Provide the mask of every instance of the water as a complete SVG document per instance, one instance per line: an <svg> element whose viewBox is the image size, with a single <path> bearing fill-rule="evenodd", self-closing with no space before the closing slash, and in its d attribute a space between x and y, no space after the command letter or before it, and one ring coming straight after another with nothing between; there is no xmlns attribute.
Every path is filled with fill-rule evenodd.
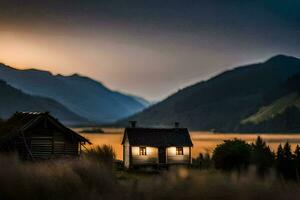
<svg viewBox="0 0 300 200"><path fill-rule="evenodd" d="M226 140L232 139L236 138L244 140L249 143L254 142L259 135L257 134L222 134L206 132L190 132L191 136L194 146L192 150L192 156L197 157L200 153L204 153L206 152L211 153L216 146ZM91 146L87 146L88 148L94 146L107 144L112 146L116 153L118 159L122 159L123 155L122 151L123 151L121 143L123 135L123 129L105 129L105 134L80 134L82 135L90 140L94 144ZM282 144L288 141L291 145L293 150L297 144L300 144L300 134L260 134L264 141L266 141L270 148L275 151L280 143ZM78 129L74 130L77 131Z"/></svg>

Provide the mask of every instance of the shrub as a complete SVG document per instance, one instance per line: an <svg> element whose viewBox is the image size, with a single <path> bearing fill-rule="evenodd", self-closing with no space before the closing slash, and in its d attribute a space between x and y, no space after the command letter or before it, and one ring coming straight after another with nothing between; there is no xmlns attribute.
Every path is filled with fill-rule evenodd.
<svg viewBox="0 0 300 200"><path fill-rule="evenodd" d="M239 171L247 168L250 162L251 150L251 146L244 141L239 139L236 139L232 140L225 140L223 144L217 145L217 146L213 152L213 154L212 158L216 169L220 169L228 171L233 170L237 170Z"/></svg>

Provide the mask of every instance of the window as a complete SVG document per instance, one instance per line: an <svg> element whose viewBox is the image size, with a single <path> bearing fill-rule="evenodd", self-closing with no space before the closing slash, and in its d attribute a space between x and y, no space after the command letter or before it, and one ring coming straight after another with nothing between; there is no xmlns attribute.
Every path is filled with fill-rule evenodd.
<svg viewBox="0 0 300 200"><path fill-rule="evenodd" d="M183 155L183 147L176 147L176 155Z"/></svg>
<svg viewBox="0 0 300 200"><path fill-rule="evenodd" d="M146 152L146 147L139 147L139 155L147 155Z"/></svg>

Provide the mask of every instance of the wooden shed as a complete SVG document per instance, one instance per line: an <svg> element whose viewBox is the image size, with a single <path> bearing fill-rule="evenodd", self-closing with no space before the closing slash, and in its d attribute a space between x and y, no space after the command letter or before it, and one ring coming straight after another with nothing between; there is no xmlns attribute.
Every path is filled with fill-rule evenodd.
<svg viewBox="0 0 300 200"><path fill-rule="evenodd" d="M163 166L176 165L190 165L192 161L192 157L191 156L193 143L192 142L187 128L181 128L177 127L173 128L143 128L133 126L126 128L124 134L122 142L123 148L123 156L124 164L125 168L129 168L137 166L148 166L150 165L155 166L159 165Z"/></svg>
<svg viewBox="0 0 300 200"><path fill-rule="evenodd" d="M62 157L75 157L79 156L83 145L90 144L90 141L70 129L66 127L53 117L47 112L43 113L33 112L28 113L26 112L17 112L8 120L1 124L0 129L0 151L5 152L17 152L21 158L34 160L55 158Z"/></svg>

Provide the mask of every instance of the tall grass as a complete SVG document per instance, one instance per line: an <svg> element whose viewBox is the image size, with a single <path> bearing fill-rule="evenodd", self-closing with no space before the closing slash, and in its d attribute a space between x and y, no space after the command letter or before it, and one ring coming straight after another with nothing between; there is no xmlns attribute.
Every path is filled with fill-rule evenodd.
<svg viewBox="0 0 300 200"><path fill-rule="evenodd" d="M97 146L90 149L87 149L84 153L83 151L83 156L86 158L88 158L97 162L103 163L103 164L107 165L107 167L111 168L113 167L113 163L116 157L116 154L114 150L111 145L103 145L101 146Z"/></svg>
<svg viewBox="0 0 300 200"><path fill-rule="evenodd" d="M264 199L280 200L297 199L300 195L300 186L295 183L282 181L271 175L262 179L257 178L254 172L250 169L247 173L241 174L224 174L218 171L210 170L197 170L181 168L162 172L158 175L146 176L142 176L133 179L132 174L125 172L116 172L100 162L94 160L87 157L75 160L69 160L49 161L38 163L21 162L14 156L0 156L0 199L7 200L24 199L39 200L82 199L86 200L103 199L143 200L158 199L201 199L210 200L214 199L230 200L235 199L240 200ZM117 174L120 173L125 173L125 179L119 180Z"/></svg>
<svg viewBox="0 0 300 200"><path fill-rule="evenodd" d="M35 199L39 200L44 199L92 199L97 196L108 197L115 193L115 189L118 189L117 182L111 171L104 165L89 159L85 158L78 160L67 160L49 161L38 163L26 163L19 161L16 157L0 156L0 199Z"/></svg>

